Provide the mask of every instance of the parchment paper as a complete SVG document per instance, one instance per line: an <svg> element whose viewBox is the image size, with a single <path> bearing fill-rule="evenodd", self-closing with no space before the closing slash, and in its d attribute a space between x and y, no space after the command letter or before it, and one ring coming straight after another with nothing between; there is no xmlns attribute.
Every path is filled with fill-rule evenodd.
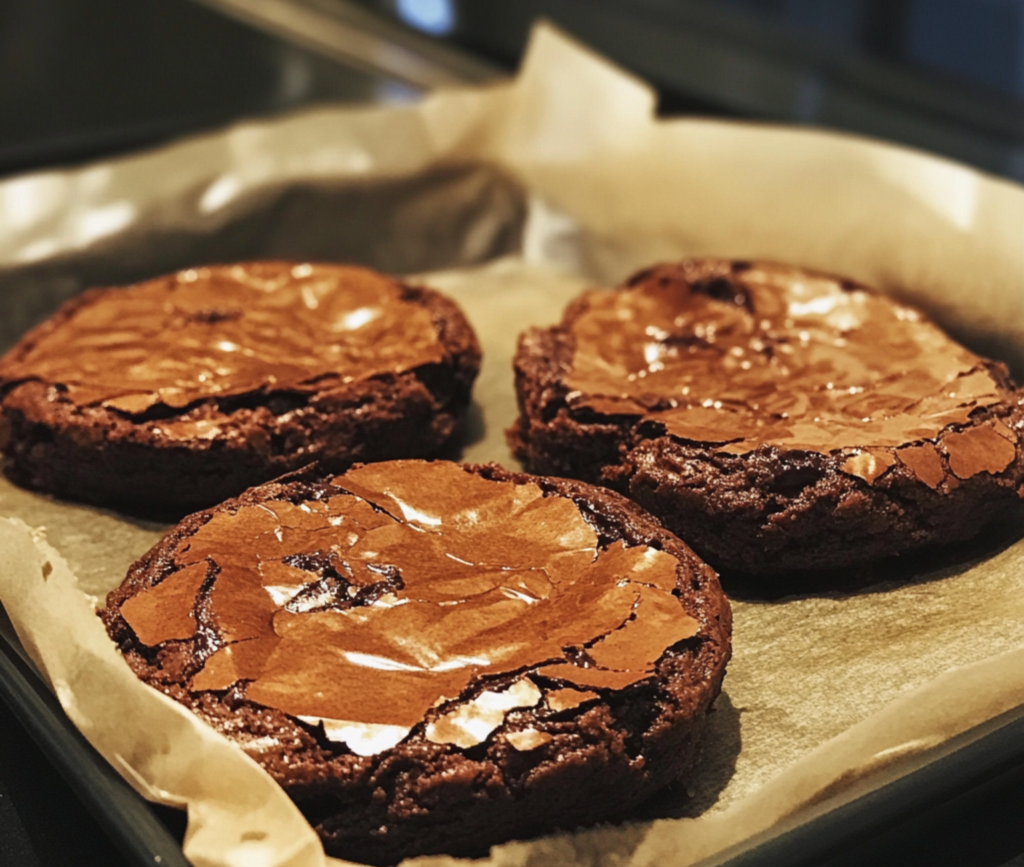
<svg viewBox="0 0 1024 867"><path fill-rule="evenodd" d="M1024 361L1024 190L948 162L875 142L819 132L704 121L654 122L651 91L548 29L540 29L517 81L490 89L439 93L413 108L321 111L233 130L84 170L23 178L0 185L0 335L8 341L61 300L89 283L118 282L207 261L263 256L355 259L397 271L416 272L460 302L481 336L486 355L461 455L513 465L501 432L515 417L510 360L518 331L556 320L565 302L587 284L618 280L633 267L687 254L767 257L849 274L921 304L974 348L1022 365ZM491 864L691 864L846 797L1024 702L1024 529L1009 520L977 543L877 573L867 589L767 599L736 586L734 657L710 727L699 775L657 797L627 823L496 847ZM24 644L79 728L137 789L153 800L190 807L185 853L196 865L316 865L324 863L316 838L281 791L246 756L175 705L140 684L117 656L92 611L92 600L120 582L128 565L157 539L162 528L23 491L0 481L0 556L0 597Z"/></svg>

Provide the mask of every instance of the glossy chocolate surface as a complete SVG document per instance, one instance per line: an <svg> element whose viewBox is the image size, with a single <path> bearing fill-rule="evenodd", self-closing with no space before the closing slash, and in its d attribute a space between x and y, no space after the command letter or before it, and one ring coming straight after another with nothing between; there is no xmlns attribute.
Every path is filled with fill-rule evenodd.
<svg viewBox="0 0 1024 867"><path fill-rule="evenodd" d="M443 350L427 309L405 300L400 282L367 269L346 266L259 262L240 265L196 268L122 289L107 290L75 309L70 318L0 365L0 378L10 383L32 379L64 387L68 396L79 405L101 405L132 414L141 413L158 404L177 409L204 398L221 398L258 391L313 392L374 375L404 371L443 359ZM181 435L203 437L203 430L188 429Z"/></svg>
<svg viewBox="0 0 1024 867"><path fill-rule="evenodd" d="M596 291L585 294L570 327L575 349L566 381L569 407L656 422L668 435L741 456L765 444L779 449L830 453L853 449L842 469L871 483L898 460L893 450L903 445L933 442L947 426L967 424L973 411L1009 400L1013 395L992 375L993 366L953 341L917 311L833 277L770 264L701 260L651 268L614 293ZM977 432L947 437L944 444L955 474L963 479L983 471L998 473L1014 459L1016 436L1005 424L983 424ZM935 462L923 445L900 460L928 484L936 484Z"/></svg>
<svg viewBox="0 0 1024 867"><path fill-rule="evenodd" d="M296 503L278 499L219 511L175 550L175 570L160 583L122 603L121 614L146 646L191 636L201 627L217 635L213 650L189 685L190 690L224 690L243 680L247 699L324 727L327 736L366 756L394 745L427 718L426 739L465 748L483 742L513 708L537 706L545 695L536 675L562 682L546 696L552 711L573 708L597 696L595 688L620 689L650 677L665 649L699 632L699 622L685 614L676 595L678 559L654 548L616 542L603 547L573 499L544 493L536 484L486 479L447 462L398 461L362 466L332 480L337 495ZM544 739L521 737L516 749L531 749Z"/></svg>

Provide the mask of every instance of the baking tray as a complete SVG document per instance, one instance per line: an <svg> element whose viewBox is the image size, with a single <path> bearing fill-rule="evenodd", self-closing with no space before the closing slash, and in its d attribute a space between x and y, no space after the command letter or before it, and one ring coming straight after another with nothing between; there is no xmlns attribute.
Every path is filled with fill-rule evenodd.
<svg viewBox="0 0 1024 867"><path fill-rule="evenodd" d="M0 349L66 299L89 285L120 284L204 262L264 257L353 260L401 273L473 265L532 245L540 223L555 254L581 255L599 250L575 244L564 214L537 206L523 187L492 165L448 161L336 184L320 182L309 170L297 180L288 159L271 166L273 183L245 174L253 164L240 159L212 182L196 169L196 189L178 181L180 198L166 202L155 157L91 167L82 173L48 179L74 190L99 181L110 184L85 213L55 213L40 241L53 242L52 252L32 241L20 249L21 259L0 272ZM1024 742L1019 709L977 726L938 747L869 775L861 784L816 802L707 864L811 863L850 841L976 785L1010 765L1024 763ZM4 697L98 817L101 824L139 864L172 857L156 847L178 846L149 809L77 735L12 643L0 642L4 662L0 677ZM178 145L175 171L188 174L202 157L226 148L243 153L254 143L271 142L286 128L295 141L346 133L347 126L326 115L312 115L213 136L203 144ZM578 65L582 75L605 81L612 75L569 48L549 42L540 57ZM635 127L645 123L644 95L636 85L616 79L610 83L628 105L625 112ZM373 140L375 116L370 112L345 121L358 124L368 140ZM720 136L724 130L697 124L692 132ZM899 175L902 186L917 196L914 179ZM929 181L946 170L929 164ZM879 146L855 144L871 157ZM1000 316L993 317L993 335L999 336ZM768 132L773 142L793 133ZM559 165L558 182L573 171ZM463 229L449 234L437 230L441 225ZM588 195L592 189L580 185L572 194ZM699 248L701 237L694 234L688 241ZM611 147L622 146L609 130ZM831 139L816 144L832 148Z"/></svg>

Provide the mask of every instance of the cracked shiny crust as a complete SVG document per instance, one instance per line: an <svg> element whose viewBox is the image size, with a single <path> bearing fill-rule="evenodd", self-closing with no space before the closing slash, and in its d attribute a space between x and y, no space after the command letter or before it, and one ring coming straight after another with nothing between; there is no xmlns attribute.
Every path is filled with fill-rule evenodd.
<svg viewBox="0 0 1024 867"><path fill-rule="evenodd" d="M339 471L356 462L436 455L451 437L470 400L471 388L480 366L480 348L474 332L458 306L432 289L401 285L402 300L427 310L444 354L442 360L397 373L384 373L311 391L267 390L198 399L177 410L159 405L135 414L99 404L79 405L58 384L9 375L36 343L60 330L80 309L116 298L117 289L92 289L66 303L54 316L31 331L0 360L0 447L3 451L3 472L16 484L69 498L139 513L176 516L217 503L249 487L318 460L326 471ZM160 430L170 421L220 429L217 436L169 439Z"/></svg>
<svg viewBox="0 0 1024 867"><path fill-rule="evenodd" d="M109 632L140 678L191 709L245 748L286 790L320 833L329 854L382 865L418 854L480 855L498 841L619 816L692 766L705 717L720 688L729 654L732 617L715 575L690 550L634 504L612 492L573 481L546 479L511 473L492 465L466 468L488 480L538 483L546 495L571 498L606 547L617 540L661 549L679 560L677 584L682 611L702 624L699 634L674 646L660 657L653 676L623 690L580 690L555 678L530 675L546 697L537 708L510 710L503 725L483 743L466 749L427 738L429 723L452 707L451 702L432 710L401 744L376 755L361 756L326 738L323 729L245 699L245 684L223 691L190 692L185 686L209 637L202 634L149 649L139 641L119 612L122 605L174 571L174 554L216 513L272 500L307 501L337 495L339 488L301 476L264 485L223 506L188 517L129 571L125 584L109 595L103 617ZM516 676L471 684L458 701L463 703L484 689L502 689L515 681Z"/></svg>
<svg viewBox="0 0 1024 867"><path fill-rule="evenodd" d="M946 425L932 438L911 440L899 447L816 450L764 444L736 455L720 444L699 442L671 435L653 412L644 416L582 397L569 386L575 348L572 326L586 311L585 297L570 304L559 326L523 333L514 362L520 417L507 434L514 452L531 471L577 478L611 487L640 502L716 568L756 575L849 567L911 550L969 539L1024 496L1024 399L1001 364L978 358L976 369L990 376L1000 396L974 408L964 420ZM657 269L636 276L618 291L625 291ZM709 267L719 276L724 264L711 259Z"/></svg>

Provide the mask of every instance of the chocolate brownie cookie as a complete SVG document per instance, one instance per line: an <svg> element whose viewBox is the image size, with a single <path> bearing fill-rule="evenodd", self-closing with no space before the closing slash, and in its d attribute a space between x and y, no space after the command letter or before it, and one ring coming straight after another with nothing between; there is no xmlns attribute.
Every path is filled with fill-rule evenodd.
<svg viewBox="0 0 1024 867"><path fill-rule="evenodd" d="M356 462L435 455L449 438L468 402L481 357L476 337L458 306L432 290L410 286L368 269L338 265L260 262L193 269L125 288L91 290L69 302L0 359L0 439L6 474L18 484L74 499L136 511L178 513L211 505L254 485L317 460L331 472Z"/></svg>
<svg viewBox="0 0 1024 867"><path fill-rule="evenodd" d="M705 717L719 691L730 648L730 610L712 570L640 508L613 492L580 483L444 462L398 461L359 466L326 481L298 475L249 490L239 498L187 518L133 567L102 613L109 632L141 679L186 706L242 747L281 784L320 833L327 853L378 865L423 853L478 855L500 840L616 817L689 769Z"/></svg>
<svg viewBox="0 0 1024 867"><path fill-rule="evenodd" d="M571 303L560 325L523 334L515 361L520 418L508 435L514 451L531 471L573 477L614 487L644 505L716 568L755 574L847 567L926 546L967 539L1024 495L1024 406L1004 365L978 357L953 341L920 313L846 280L782 265L708 259L660 265L639 273L614 292L591 291Z"/></svg>

